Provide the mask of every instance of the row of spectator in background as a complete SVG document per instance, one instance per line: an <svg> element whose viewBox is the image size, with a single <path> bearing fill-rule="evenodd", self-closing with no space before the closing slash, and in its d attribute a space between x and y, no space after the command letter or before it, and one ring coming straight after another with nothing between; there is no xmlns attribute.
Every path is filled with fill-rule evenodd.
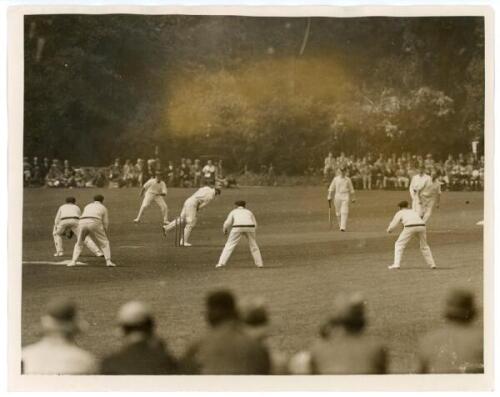
<svg viewBox="0 0 500 397"><path fill-rule="evenodd" d="M29 374L138 374L278 374L383 374L389 372L389 351L386 342L375 339L365 333L366 324L365 301L359 294L339 294L332 304L332 314L320 328L317 339L310 347L290 357L271 348L268 342L269 330L268 312L262 301L253 299L237 305L232 293L225 290L219 290L208 295L206 303L206 318L209 328L203 336L189 346L182 358L175 358L155 331L155 317L146 305L136 301L130 302L121 307L117 319L121 332L122 348L99 361L90 353L78 348L73 338L85 328L73 302L61 299L51 302L41 320L44 336L40 341L23 348L22 359L22 372ZM484 369L482 329L474 324L476 311L473 295L465 289L452 289L447 297L444 313L446 323L443 328L430 332L420 341L414 373L482 373Z"/></svg>
<svg viewBox="0 0 500 397"><path fill-rule="evenodd" d="M482 190L484 186L484 156L478 157L473 154L459 154L456 159L450 154L445 161L435 160L430 153L425 156L403 153L399 157L395 154L389 157L381 155L375 157L371 155L361 158L356 158L352 156L345 156L343 152L336 158L330 152L324 161L323 175L326 181L330 181L338 169L343 168L347 170L347 174L351 179L355 188L359 190L384 189L407 189L412 177L417 174L419 169L424 168L429 175L435 175L440 181L444 190Z"/></svg>
<svg viewBox="0 0 500 397"><path fill-rule="evenodd" d="M41 163L36 156L31 162L29 158L24 158L24 186L71 187L127 187L140 186L157 172L161 172L168 186L177 187L197 187L207 184L212 185L216 183L228 187L236 184L235 178L225 176L221 160L214 164L210 159L203 165L200 160L182 159L178 165L171 161L164 168L159 158L146 160L138 159L134 165L129 159L122 164L118 158L110 167L97 169L93 167L73 168L66 159L62 164L58 159L49 160L45 157ZM419 168L424 167L429 174L434 174L441 180L443 190L482 190L484 186L484 155L479 158L471 154L466 155L460 154L456 159L451 155L444 161L434 160L433 155L422 156L405 153L399 156L395 154L389 157L368 155L362 158L341 154L337 158L330 153L324 160L323 177L325 182L329 182L340 168L345 168L357 190L386 189L407 189L412 176L416 174ZM271 163L269 166L262 165L260 172L265 180L265 184L276 185L276 171ZM319 174L319 169L311 168L306 171L309 176ZM249 170L245 168L241 174L247 174Z"/></svg>
<svg viewBox="0 0 500 397"><path fill-rule="evenodd" d="M222 160L215 164L209 159L203 166L200 160L182 159L179 165L175 165L173 161L168 162L167 166L163 167L159 158L150 159L146 161L139 158L134 165L129 159L122 164L117 158L111 166L102 168L87 167L73 168L67 159L61 163L58 159L49 160L45 157L41 163L36 156L30 163L30 159L25 157L23 166L24 174L24 186L35 187L43 186L50 187L131 187L140 186L158 172L162 173L168 186L185 187L197 187L208 184L213 185L217 182L222 185L228 186L233 183L230 179L224 177L222 170Z"/></svg>

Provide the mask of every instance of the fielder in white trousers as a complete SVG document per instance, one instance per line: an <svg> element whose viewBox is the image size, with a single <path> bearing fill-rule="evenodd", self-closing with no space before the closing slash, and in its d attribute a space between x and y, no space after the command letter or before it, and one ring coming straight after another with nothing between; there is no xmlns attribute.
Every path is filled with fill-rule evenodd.
<svg viewBox="0 0 500 397"><path fill-rule="evenodd" d="M139 223L145 209L149 207L153 201L158 205L160 209L162 214L163 223L165 226L168 222L168 207L164 199L167 194L167 188L165 183L162 179L161 174L156 174L156 176L147 181L141 189L140 196L144 196L139 212L137 216L134 220L135 223Z"/></svg>
<svg viewBox="0 0 500 397"><path fill-rule="evenodd" d="M72 260L66 266L76 266L77 261L81 253L85 239L89 236L95 241L102 252L107 266L112 267L116 266L111 260L111 254L107 231L109 227L109 222L107 209L102 203L104 199L102 195L96 195L94 198L94 202L87 205L84 210L80 219L77 237L77 241L74 247Z"/></svg>
<svg viewBox="0 0 500 397"><path fill-rule="evenodd" d="M406 200L398 204L400 209L395 215L387 230L388 234L397 228L400 223L404 227L395 244L394 259L393 264L389 266L389 269L399 269L401 265L402 257L405 249L407 245L414 236L419 237L420 249L426 263L431 269L435 269L436 265L433 258L431 250L427 242L426 228L425 224L419 214L414 210L408 208L409 204Z"/></svg>
<svg viewBox="0 0 500 397"><path fill-rule="evenodd" d="M78 233L79 220L81 212L80 208L76 205L76 199L73 197L66 198L66 203L60 206L57 212L54 223L53 234L54 243L56 250L54 256L64 256L63 241L62 236L71 231L76 237ZM84 243L91 252L96 256L103 256L102 252L99 249L91 238L87 237L84 241Z"/></svg>
<svg viewBox="0 0 500 397"><path fill-rule="evenodd" d="M225 267L230 257L243 235L248 241L250 250L255 266L260 268L263 267L263 262L259 247L256 241L256 233L257 223L255 217L251 211L245 208L247 202L243 201L237 201L235 204L237 208L230 212L223 226L223 231L225 235L231 229L226 243L220 257L216 268Z"/></svg>
<svg viewBox="0 0 500 397"><path fill-rule="evenodd" d="M353 196L355 192L350 178L346 176L345 170L341 168L340 174L333 178L328 190L328 194L327 198L330 203L333 197L334 207L340 231L346 231L349 212L349 204L351 200L351 196ZM352 201L355 201L353 197Z"/></svg>

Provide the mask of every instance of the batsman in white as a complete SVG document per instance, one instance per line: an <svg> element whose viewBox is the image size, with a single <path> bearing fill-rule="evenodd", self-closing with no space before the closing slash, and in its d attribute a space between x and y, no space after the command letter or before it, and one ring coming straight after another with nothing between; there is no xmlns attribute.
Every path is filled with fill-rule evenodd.
<svg viewBox="0 0 500 397"><path fill-rule="evenodd" d="M229 233L228 239L223 250L217 265L216 268L224 267L227 263L232 253L240 240L243 235L248 239L250 251L253 258L254 262L257 267L263 267L263 263L260 251L256 241L256 233L257 223L254 215L250 210L246 209L246 202L241 200L235 202L236 208L230 212L223 226L223 232L226 236Z"/></svg>
<svg viewBox="0 0 500 397"><path fill-rule="evenodd" d="M62 236L68 236L69 238L73 235L77 235L78 231L79 219L81 214L81 210L76 204L76 199L73 197L67 197L64 204L59 207L54 222L53 237L56 250L55 257L64 256ZM104 255L88 235L83 242L87 247L95 256L101 257Z"/></svg>
<svg viewBox="0 0 500 397"><path fill-rule="evenodd" d="M408 209L409 205L407 201L403 201L398 204L399 210L394 217L387 229L387 232L390 233L397 228L400 223L403 225L403 230L395 244L394 263L387 268L392 269L399 269L400 267L402 256L407 245L414 235L418 236L420 240L420 250L426 262L430 267L431 269L435 269L436 267L430 248L427 242L426 230L426 226L419 214L414 209Z"/></svg>
<svg viewBox="0 0 500 397"><path fill-rule="evenodd" d="M164 235L182 222L185 224L184 233L181 239L180 244L185 247L190 247L189 238L193 229L196 224L198 211L200 210L210 203L216 196L221 194L221 190L215 187L205 186L196 191L193 195L188 198L184 203L180 216L162 227Z"/></svg>
<svg viewBox="0 0 500 397"><path fill-rule="evenodd" d="M421 217L423 216L422 201L421 193L425 189L432 184L432 180L430 176L425 173L425 167L421 166L419 169L419 173L413 176L411 180L409 190L412 201L412 209L416 211Z"/></svg>
<svg viewBox="0 0 500 397"><path fill-rule="evenodd" d="M430 217L432 213L434 207L439 208L440 204L441 192L441 184L438 178L436 173L432 173L431 178L431 183L426 185L422 190L420 195L421 209L423 222L427 224Z"/></svg>
<svg viewBox="0 0 500 397"><path fill-rule="evenodd" d="M167 188L165 183L162 179L161 173L156 173L155 176L148 180L143 186L140 193L140 197L144 196L139 212L137 216L134 220L135 223L139 223L142 216L144 210L154 201L156 202L162 212L163 222L165 226L168 222L168 207L164 199L167 194Z"/></svg>
<svg viewBox="0 0 500 397"><path fill-rule="evenodd" d="M104 197L101 195L96 195L93 202L87 205L84 209L81 217L80 218L77 236L77 241L74 247L72 260L66 265L70 267L76 266L76 263L81 253L85 239L89 236L96 242L102 251L108 267L112 267L116 266L111 260L110 244L107 235L109 227L109 220L107 208L103 205Z"/></svg>
<svg viewBox="0 0 500 397"><path fill-rule="evenodd" d="M328 190L328 197L329 206L331 206L332 196L334 203L335 211L339 225L340 231L345 232L346 230L347 222L349 211L349 205L352 195L352 202L355 202L354 194L355 193L351 179L346 176L346 172L344 168L341 168L338 175L333 178Z"/></svg>

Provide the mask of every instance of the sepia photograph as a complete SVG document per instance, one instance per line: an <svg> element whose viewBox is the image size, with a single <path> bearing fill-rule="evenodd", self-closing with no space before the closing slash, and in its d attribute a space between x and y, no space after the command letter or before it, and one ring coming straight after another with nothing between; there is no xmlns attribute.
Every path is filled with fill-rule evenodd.
<svg viewBox="0 0 500 397"><path fill-rule="evenodd" d="M21 384L32 376L59 375L53 382L75 375L79 383L100 374L102 383L116 375L153 375L165 382L182 374L195 381L206 375L278 375L283 384L298 376L330 375L331 388L342 375L375 375L382 383L392 375L412 375L418 381L434 375L483 376L491 371L486 333L493 313L488 311L488 274L492 220L492 125L487 116L488 93L488 26L485 8L408 13L362 12L346 15L333 9L278 8L279 12L256 7L250 12L211 8L141 8L132 12L96 6L89 9L22 9L15 13L18 51L8 56L20 62L20 85L9 87L19 102L16 153L9 159L21 173L10 174L21 197L14 234L20 255L9 291L19 312L12 319L18 344L11 352L10 368Z"/></svg>

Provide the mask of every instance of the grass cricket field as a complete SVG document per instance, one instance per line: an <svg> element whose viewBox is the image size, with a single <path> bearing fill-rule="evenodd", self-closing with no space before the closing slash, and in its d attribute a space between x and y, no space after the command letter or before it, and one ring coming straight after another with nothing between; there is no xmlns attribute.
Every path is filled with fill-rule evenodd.
<svg viewBox="0 0 500 397"><path fill-rule="evenodd" d="M160 230L161 220L160 210L154 203L145 212L142 222L137 225L132 222L140 206L139 189L24 189L22 290L22 345L35 341L40 334L39 319L48 300L58 296L74 297L90 327L79 339L79 344L101 357L119 346L115 331L115 316L120 305L133 298L149 303L157 316L159 332L175 355L181 355L189 342L204 332L206 326L203 315L204 301L207 292L219 287L229 288L239 296L263 296L268 304L272 323L270 344L289 355L307 347L318 334L319 325L327 318L333 297L340 291L362 291L368 303L368 333L384 339L390 351L390 371L396 373L412 372L419 338L428 331L442 324L443 299L449 287L456 285L468 286L476 293L478 304L482 306L483 276L483 229L475 223L483 218L483 194L479 192L444 192L440 209L435 211L428 225L428 240L438 267L434 272L426 267L415 239L408 247L400 270L389 271L387 267L393 261L393 245L399 233L388 235L385 231L401 200L410 198L407 192L374 191L357 193L357 202L351 206L347 233L329 229L326 187L258 187L223 190L222 195L201 211L190 241L194 247L174 247L174 234L164 238ZM80 259L85 265L69 268L57 263L69 259L75 239L65 241L65 257L55 259L52 235L53 222L57 209L68 195L75 196L81 208L98 192L103 193L110 217L109 235L113 260L117 268L107 268L102 258L92 257L86 249ZM266 268L255 269L245 239L240 243L225 269L214 269L225 241L222 224L236 199L244 199L259 223L257 238ZM167 197L170 220L179 214L184 200L195 190L171 188ZM476 326L483 326L481 316Z"/></svg>

